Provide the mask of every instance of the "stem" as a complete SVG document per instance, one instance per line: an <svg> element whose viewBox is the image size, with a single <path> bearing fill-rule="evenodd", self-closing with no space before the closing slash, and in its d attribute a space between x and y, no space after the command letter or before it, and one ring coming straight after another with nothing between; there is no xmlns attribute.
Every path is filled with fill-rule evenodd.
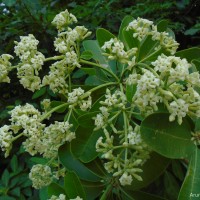
<svg viewBox="0 0 200 200"><path fill-rule="evenodd" d="M63 55L59 56L56 56L47 58L43 61L47 62L45 61L58 60L62 59L66 56Z"/></svg>
<svg viewBox="0 0 200 200"><path fill-rule="evenodd" d="M125 138L125 142L128 143L128 138L127 137L128 133L127 118L125 110L123 110L123 114L124 124ZM126 162L128 155L128 150L126 147L125 154L125 162ZM122 84L120 84L120 88L122 93L123 93L123 88Z"/></svg>
<svg viewBox="0 0 200 200"><path fill-rule="evenodd" d="M99 89L110 85L115 85L119 83L113 82L108 82L110 83L106 83L98 86L87 91L91 93Z"/></svg>
<svg viewBox="0 0 200 200"><path fill-rule="evenodd" d="M21 133L15 137L10 141L13 142L25 134Z"/></svg>
<svg viewBox="0 0 200 200"><path fill-rule="evenodd" d="M68 105L69 105L68 101L67 103L62 104L56 107L55 107L45 114L44 114L40 120L41 121L42 121L46 118L52 113L57 110Z"/></svg>
<svg viewBox="0 0 200 200"><path fill-rule="evenodd" d="M80 63L86 64L90 65L95 66L105 71L110 74L113 78L115 78L118 83L120 81L118 77L111 71L104 67L96 63L95 63L81 59L80 58Z"/></svg>
<svg viewBox="0 0 200 200"><path fill-rule="evenodd" d="M106 189L103 193L103 194L100 199L101 200L107 200L107 196L108 196L112 188L112 184L109 184L106 188Z"/></svg>

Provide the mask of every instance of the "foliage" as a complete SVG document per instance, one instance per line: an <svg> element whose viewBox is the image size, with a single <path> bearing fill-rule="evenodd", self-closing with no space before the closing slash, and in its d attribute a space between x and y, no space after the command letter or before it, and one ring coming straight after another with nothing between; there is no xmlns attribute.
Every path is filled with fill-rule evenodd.
<svg viewBox="0 0 200 200"><path fill-rule="evenodd" d="M177 51L178 46L173 33L168 27L167 21L163 20L154 25L152 21L128 16L123 19L117 36L102 27L96 30L96 40L86 40L92 33L83 26L74 26L77 18L66 10L50 19L43 18L43 14L48 11L50 3L44 6L37 3L24 5L37 6L37 15L32 19L37 25L33 27L35 33L38 28L38 36L44 30L52 36L56 33L53 29L49 31L45 25L51 22L58 30L54 43L56 55L52 49L49 53L47 42L41 49L37 48L38 40L31 34L22 37L15 42L14 53L19 57L12 62L12 56L4 53L0 58L0 80L4 85L13 84L18 79L20 84L32 94L32 99L11 100L1 115L2 124L8 124L1 127L0 132L0 143L6 157L13 154L12 149L21 146L22 152L27 151L32 157L31 162L23 161L21 166L19 161L25 154L12 157L9 168L3 171L1 179L1 192L6 199L37 197L38 193L30 189L30 182L27 178L28 172L34 188L39 189L43 188L40 193L40 199L92 199L166 199L191 199L191 193L197 195L199 182L198 172L199 154L199 116L200 106L199 85L200 81L199 72L199 62L200 49L196 47L181 51ZM15 1L7 1L7 6L13 7ZM80 13L80 6L70 5ZM34 163L30 172L25 171ZM168 1L165 8L172 5ZM111 1L107 8L116 1Z"/></svg>

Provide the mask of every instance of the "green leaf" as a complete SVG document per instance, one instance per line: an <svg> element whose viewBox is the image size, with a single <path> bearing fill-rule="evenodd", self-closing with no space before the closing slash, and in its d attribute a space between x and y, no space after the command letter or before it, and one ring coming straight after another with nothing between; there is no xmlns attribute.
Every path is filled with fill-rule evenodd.
<svg viewBox="0 0 200 200"><path fill-rule="evenodd" d="M87 163L91 161L96 158L98 154L95 147L97 139L102 135L102 131L99 131L93 132L93 127L91 128L87 127L89 128L79 126L77 130L76 131L76 140L73 140L71 143L71 149L73 154L84 163Z"/></svg>
<svg viewBox="0 0 200 200"><path fill-rule="evenodd" d="M169 198L170 199L177 199L179 190L180 190L180 187L176 179L170 172L166 171L164 175L164 184L165 192Z"/></svg>
<svg viewBox="0 0 200 200"><path fill-rule="evenodd" d="M86 74L91 75L95 75L96 74L96 70L93 68L85 68L83 67L81 68Z"/></svg>
<svg viewBox="0 0 200 200"><path fill-rule="evenodd" d="M9 191L9 193L12 197L13 196L19 197L20 195L20 188L18 187L15 188Z"/></svg>
<svg viewBox="0 0 200 200"><path fill-rule="evenodd" d="M46 87L43 87L39 90L38 90L35 92L34 93L32 96L32 99L36 99L40 97L46 93Z"/></svg>
<svg viewBox="0 0 200 200"><path fill-rule="evenodd" d="M14 5L14 3L15 5L17 0L2 0L2 4L3 2L6 6L10 7Z"/></svg>
<svg viewBox="0 0 200 200"><path fill-rule="evenodd" d="M139 41L135 38L133 36L133 31L131 30L127 31L124 29L122 33L123 35L124 40L124 44L127 50L132 49L130 48L138 47L139 45Z"/></svg>
<svg viewBox="0 0 200 200"><path fill-rule="evenodd" d="M94 117L100 112L98 111L93 111L95 112L91 112L84 114L77 119L79 124L81 124L79 125L86 128L90 127L94 127L94 122L93 117Z"/></svg>
<svg viewBox="0 0 200 200"><path fill-rule="evenodd" d="M87 51L89 50L82 52L81 56L79 57L86 60L91 60L89 59L93 58L93 54L92 51Z"/></svg>
<svg viewBox="0 0 200 200"><path fill-rule="evenodd" d="M100 180L100 178L98 177L93 173L82 163L76 158L75 158L71 152L70 145L66 143L66 144L60 147L58 152L59 158L61 162L66 168L66 169L70 171L74 171L81 179L89 181L96 182Z"/></svg>
<svg viewBox="0 0 200 200"><path fill-rule="evenodd" d="M169 21L167 20L163 20L159 21L157 25L157 29L159 32L163 32L167 30L167 28Z"/></svg>
<svg viewBox="0 0 200 200"><path fill-rule="evenodd" d="M143 181L139 181L135 179L134 178L133 182L131 186L126 186L128 190L134 190L134 191L145 187L147 186L159 177L166 169L170 162L170 159L169 159L158 154L154 152L151 154L150 155L150 159L148 159L144 165L140 168L144 171L139 175L142 177Z"/></svg>
<svg viewBox="0 0 200 200"><path fill-rule="evenodd" d="M75 174L77 173L71 172L67 172L67 173L64 179L64 185L65 191L67 195L70 199L73 198L73 199L77 197L78 196L83 199L86 199L86 195L81 183L77 175Z"/></svg>
<svg viewBox="0 0 200 200"><path fill-rule="evenodd" d="M86 181L81 181L83 187L86 193L87 200L93 200L97 199L97 198L102 192L105 186L104 185L102 182L98 182L94 183Z"/></svg>
<svg viewBox="0 0 200 200"><path fill-rule="evenodd" d="M40 200L47 200L48 198L48 194L47 187L45 187L39 190L39 196Z"/></svg>
<svg viewBox="0 0 200 200"><path fill-rule="evenodd" d="M116 36L115 36L107 30L103 28L99 28L99 30L98 28L96 32L96 36L99 46L101 47L103 46L105 42L109 41L111 38L116 38Z"/></svg>
<svg viewBox="0 0 200 200"><path fill-rule="evenodd" d="M193 155L192 156L190 160L190 162L188 170L184 181L181 188L178 198L178 200L191 200L198 199L200 196L200 192L199 188L200 184L200 178L199 174L200 170L200 150L197 148L196 148Z"/></svg>
<svg viewBox="0 0 200 200"><path fill-rule="evenodd" d="M30 160L36 164L40 164L44 165L49 161L47 159L39 157L31 157Z"/></svg>
<svg viewBox="0 0 200 200"><path fill-rule="evenodd" d="M47 188L49 198L50 197L53 195L58 196L61 194L65 194L65 189L61 186L59 184L52 182L54 183L51 183Z"/></svg>
<svg viewBox="0 0 200 200"><path fill-rule="evenodd" d="M132 99L136 91L137 85L130 85L126 84L126 95L127 99L131 104L132 100Z"/></svg>
<svg viewBox="0 0 200 200"><path fill-rule="evenodd" d="M174 175L181 181L185 180L184 179L185 174L184 173L183 168L179 160L172 160L172 170Z"/></svg>
<svg viewBox="0 0 200 200"><path fill-rule="evenodd" d="M7 169L5 169L2 175L1 180L3 184L3 185L7 187L9 182L10 176L10 175Z"/></svg>
<svg viewBox="0 0 200 200"><path fill-rule="evenodd" d="M170 122L169 119L169 114L167 113L155 113L151 115L150 115L146 118L144 120L141 125L141 133L142 137L147 144L155 151L166 157L171 158L183 158L190 157L192 153L194 150L195 146L191 140L191 131L192 129L190 120L183 118L183 122L180 126L176 121Z"/></svg>
<svg viewBox="0 0 200 200"><path fill-rule="evenodd" d="M2 196L1 195L0 200L17 200L15 198L11 197L10 197L6 195L7 196Z"/></svg>
<svg viewBox="0 0 200 200"><path fill-rule="evenodd" d="M102 51L99 46L97 41L95 40L85 40L87 41L83 41L83 43L82 43L85 50L92 51L93 55L93 57L92 58L100 64L103 65L108 65L108 64L105 58L102 54Z"/></svg>
<svg viewBox="0 0 200 200"><path fill-rule="evenodd" d="M93 75L91 76L90 76L86 79L85 83L86 85L95 86L100 85L105 82L102 82L102 80L100 80L98 76L94 75Z"/></svg>
<svg viewBox="0 0 200 200"><path fill-rule="evenodd" d="M15 172L17 171L18 167L18 161L16 156L15 154L12 158L10 163L12 171Z"/></svg>
<svg viewBox="0 0 200 200"><path fill-rule="evenodd" d="M138 50L139 55L138 56L138 61L140 61L144 59L150 61L154 60L156 59L159 54L160 56L160 54L162 50L158 51L159 52L155 51L155 47L160 43L157 41L152 40L152 36L147 36L141 43L140 48ZM149 55L152 54L151 56ZM148 60L147 58L148 56Z"/></svg>
<svg viewBox="0 0 200 200"><path fill-rule="evenodd" d="M124 188L123 193L123 200L167 200L163 198L149 193L141 191L134 191L136 192L125 190Z"/></svg>
<svg viewBox="0 0 200 200"><path fill-rule="evenodd" d="M124 28L126 28L129 24L132 20L133 21L134 18L131 16L125 16L123 20L122 21L121 25L120 26L118 38L123 42L126 40L124 40L124 36L123 32Z"/></svg>
<svg viewBox="0 0 200 200"><path fill-rule="evenodd" d="M108 174L104 167L101 159L97 157L96 159L91 161L92 162L86 163L85 162L85 166L89 169L95 174L100 177L104 178L104 177L108 176Z"/></svg>
<svg viewBox="0 0 200 200"><path fill-rule="evenodd" d="M196 47L193 47L191 48L179 51L175 53L175 56L183 58L186 58L188 62L190 62L194 59L199 59L200 57L200 48Z"/></svg>

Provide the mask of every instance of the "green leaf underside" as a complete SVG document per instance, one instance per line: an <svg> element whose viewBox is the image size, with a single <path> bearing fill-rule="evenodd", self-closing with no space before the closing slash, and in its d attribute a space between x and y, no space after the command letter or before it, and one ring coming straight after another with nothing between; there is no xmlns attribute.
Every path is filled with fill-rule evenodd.
<svg viewBox="0 0 200 200"><path fill-rule="evenodd" d="M155 113L151 115L150 115L146 118L144 120L141 125L141 133L142 137L147 144L155 151L160 154L169 158L185 158L190 157L193 151L195 146L191 140L191 130L192 128L190 122L185 118L184 117L183 122L180 126L176 121L170 122L169 119L169 114L167 113Z"/></svg>

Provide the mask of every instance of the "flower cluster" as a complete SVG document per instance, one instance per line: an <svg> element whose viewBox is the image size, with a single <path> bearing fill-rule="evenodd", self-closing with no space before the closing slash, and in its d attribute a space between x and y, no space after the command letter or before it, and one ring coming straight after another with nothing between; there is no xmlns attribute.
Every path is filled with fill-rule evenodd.
<svg viewBox="0 0 200 200"><path fill-rule="evenodd" d="M84 90L79 87L80 88L72 89L74 90L70 93L68 93L68 101L70 104L69 108L76 107L74 106L79 105L81 110L85 111L89 108L91 108L92 102L92 100L89 92L84 93ZM87 97L88 96L89 96L88 99L87 100L83 100L83 97Z"/></svg>
<svg viewBox="0 0 200 200"><path fill-rule="evenodd" d="M138 39L140 42L148 36L152 36L152 40L159 41L159 45L155 47L157 48L156 49L164 48L165 49L173 55L176 51L179 45L168 32L160 32L157 30L157 26L153 24L153 22L149 20L141 18L138 17L138 18L129 23L126 30L129 31L129 30L133 31L133 37Z"/></svg>
<svg viewBox="0 0 200 200"><path fill-rule="evenodd" d="M9 61L10 59L14 59L12 58L14 57L8 54L4 54L0 56L0 73L1 71L0 76L0 84L1 82L5 82L9 83L10 82L10 78L8 76L9 71L11 71L11 63Z"/></svg>
<svg viewBox="0 0 200 200"><path fill-rule="evenodd" d="M76 18L66 10L59 14L55 17L52 23L56 26L59 32L58 33L58 37L54 39L56 40L54 42L55 50L62 54L61 59L61 60L54 63L50 68L49 74L44 77L43 80L43 85L49 85L52 91L56 93L64 94L65 95L68 91L68 86L67 79L70 75L71 72L77 67L81 67L80 63L79 62L79 43L91 34L84 26L77 26L73 29L69 27L68 26L75 22L77 22Z"/></svg>
<svg viewBox="0 0 200 200"><path fill-rule="evenodd" d="M62 31L65 27L69 27L67 26L71 24L78 22L77 21L76 17L72 14L67 11L69 10L64 10L66 11L63 11L56 15L52 22L53 25L57 27L56 28L60 31Z"/></svg>
<svg viewBox="0 0 200 200"><path fill-rule="evenodd" d="M54 195L49 199L47 200L66 200L66 196L63 194L58 195L60 196L56 196Z"/></svg>
<svg viewBox="0 0 200 200"><path fill-rule="evenodd" d="M124 44L116 38L111 38L109 41L105 42L103 46L101 48L107 53L103 53L103 55L107 56L109 60L117 60L122 63L128 63L129 58L135 55L137 48L133 48L129 50L126 52L124 49Z"/></svg>
<svg viewBox="0 0 200 200"><path fill-rule="evenodd" d="M37 51L37 46L39 42L32 34L27 35L29 36L21 36L20 38L20 42L14 42L16 43L15 50L16 55L20 58L21 63L17 66L17 74L21 84L26 88L32 91L34 91L40 89L41 85L41 80L39 76L38 77L39 72L42 68L45 58L43 54L41 52Z"/></svg>
<svg viewBox="0 0 200 200"><path fill-rule="evenodd" d="M157 110L160 102L164 103L170 114L171 114L169 120L174 121L177 117L179 125L182 123L182 119L187 115L194 117L200 117L200 95L196 92L195 88L200 82L200 77L198 72L190 72L191 65L188 63L186 59L182 59L179 57L171 56L167 56L162 53L155 61L151 63L152 67L144 63L145 68L141 68L142 74L137 74L137 70L133 70L132 74L130 74L126 81L126 85L137 85L136 89L137 88L132 100L133 106L139 108L142 113L146 116Z"/></svg>
<svg viewBox="0 0 200 200"><path fill-rule="evenodd" d="M100 107L100 112L95 118L95 123L96 127L95 130L102 129L104 133L105 137L102 136L97 140L96 147L97 152L100 152L102 158L106 160L104 165L106 170L110 173L113 173L114 178L120 176L119 180L122 186L132 184L133 177L138 180L142 180L138 173L142 172L141 167L149 157L149 150L142 140L140 136L140 130L138 126L135 126L135 130L129 123L131 117L126 111L127 102L125 94L121 91L117 90L112 94L108 88L105 96L105 100L100 102L104 106ZM117 121L121 116L124 120L124 126L121 127L117 127Z"/></svg>
<svg viewBox="0 0 200 200"><path fill-rule="evenodd" d="M29 174L29 178L30 178L33 184L33 187L37 189L39 189L50 184L51 183L53 179L52 180L52 175L51 168L49 166L45 165L37 164L38 165L34 165L31 170Z"/></svg>
<svg viewBox="0 0 200 200"><path fill-rule="evenodd" d="M66 200L66 196L63 194L58 195L60 196L56 196L54 195L49 199L47 200ZM77 197L73 199L68 199L71 200L82 200L82 197L81 199L78 195Z"/></svg>

